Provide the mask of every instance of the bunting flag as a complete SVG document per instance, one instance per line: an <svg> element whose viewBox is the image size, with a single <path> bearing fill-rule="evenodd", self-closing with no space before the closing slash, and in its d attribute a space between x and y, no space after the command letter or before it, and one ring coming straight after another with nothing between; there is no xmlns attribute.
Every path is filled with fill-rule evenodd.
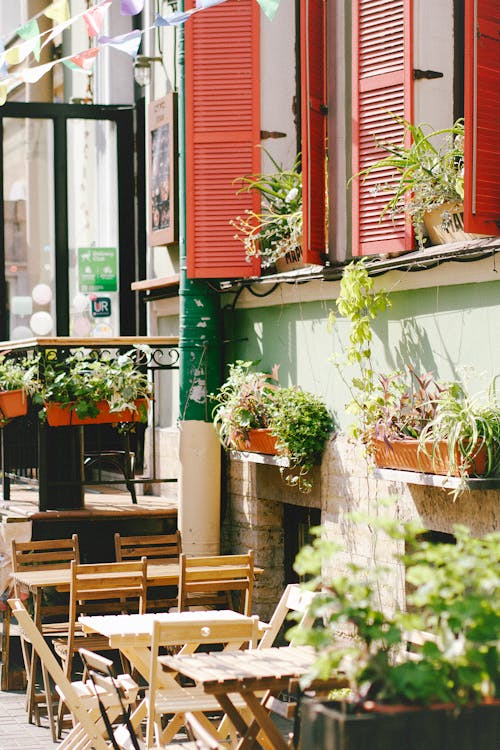
<svg viewBox="0 0 500 750"><path fill-rule="evenodd" d="M227 1L228 0L196 0L196 9L201 10L220 4Z"/></svg>
<svg viewBox="0 0 500 750"><path fill-rule="evenodd" d="M135 30L127 34L113 37L99 37L97 42L101 45L106 45L128 54L135 59L141 42L142 32L139 30Z"/></svg>
<svg viewBox="0 0 500 750"><path fill-rule="evenodd" d="M272 21L278 9L280 4L280 0L257 0L263 11L270 20Z"/></svg>
<svg viewBox="0 0 500 750"><path fill-rule="evenodd" d="M197 9L193 9L183 12L177 11L165 17L158 14L155 19L154 24L155 27L170 26L175 26L180 25L186 22L194 13L198 12Z"/></svg>
<svg viewBox="0 0 500 750"><path fill-rule="evenodd" d="M9 89L8 87L8 83L0 81L0 106L3 106L6 102Z"/></svg>
<svg viewBox="0 0 500 750"><path fill-rule="evenodd" d="M33 53L36 60L39 61L40 57L40 32L38 23L36 19L32 19L21 27L17 29L17 35L26 41L33 40L34 42Z"/></svg>
<svg viewBox="0 0 500 750"><path fill-rule="evenodd" d="M112 0L103 0L105 1L83 13L83 19L85 23L89 37L94 38L100 33L104 20L105 15L111 4Z"/></svg>
<svg viewBox="0 0 500 750"><path fill-rule="evenodd" d="M70 19L70 12L69 7L68 0L54 0L48 7L43 10L43 14L48 18L53 20L56 24L61 23Z"/></svg>
<svg viewBox="0 0 500 750"><path fill-rule="evenodd" d="M0 39L0 76L4 76L8 75L8 71L7 66L5 60L5 49L2 41Z"/></svg>
<svg viewBox="0 0 500 750"><path fill-rule="evenodd" d="M48 63L33 67L29 67L19 72L19 78L26 83L31 84L35 83L39 80L55 66L60 60L55 60Z"/></svg>
<svg viewBox="0 0 500 750"><path fill-rule="evenodd" d="M19 64L25 60L37 45L37 39L29 39L17 45L6 50L3 57L6 63L10 66Z"/></svg>
<svg viewBox="0 0 500 750"><path fill-rule="evenodd" d="M97 46L93 48L89 49L82 52L69 58L64 58L61 60L69 69L79 72L90 73L96 57L100 50Z"/></svg>
<svg viewBox="0 0 500 750"><path fill-rule="evenodd" d="M73 24L75 19L72 18L60 23L55 26L48 32L47 36L41 46L41 50L42 49L67 28Z"/></svg>
<svg viewBox="0 0 500 750"><path fill-rule="evenodd" d="M136 15L142 11L144 6L144 0L121 0L120 11L121 15Z"/></svg>

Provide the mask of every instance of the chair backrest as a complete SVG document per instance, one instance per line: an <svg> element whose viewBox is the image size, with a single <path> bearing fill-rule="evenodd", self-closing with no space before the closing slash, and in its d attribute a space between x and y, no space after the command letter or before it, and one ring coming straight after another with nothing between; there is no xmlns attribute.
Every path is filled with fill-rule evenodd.
<svg viewBox="0 0 500 750"><path fill-rule="evenodd" d="M304 625L308 619L308 607L316 593L301 588L299 584L289 584L286 588L278 604L259 644L258 648L267 648L273 646L289 614L293 612L300 614L298 622Z"/></svg>
<svg viewBox="0 0 500 750"><path fill-rule="evenodd" d="M220 744L217 738L209 732L207 726L201 723L197 716L190 712L186 712L184 716L185 725L195 739L197 750L224 750L224 746Z"/></svg>
<svg viewBox="0 0 500 750"><path fill-rule="evenodd" d="M108 750L108 745L102 736L95 721L90 717L88 712L84 709L76 692L38 629L20 599L10 599L9 604L18 623L32 644L40 659L62 694L64 699L75 719L79 724L81 729L87 735L88 745L96 750Z"/></svg>
<svg viewBox="0 0 500 750"><path fill-rule="evenodd" d="M226 555L195 557L188 557L183 552L180 556L179 595L179 611L184 611L192 607L200 608L213 606L221 608L234 608L246 615L250 615L252 605L254 581L254 551L249 549L248 553L237 555ZM231 595L239 591L239 603L235 606Z"/></svg>
<svg viewBox="0 0 500 750"><path fill-rule="evenodd" d="M137 560L143 557L149 559L177 561L182 551L181 536L179 530L174 533L150 536L133 536L123 537L119 533L115 533L115 555L118 562L125 560Z"/></svg>
<svg viewBox="0 0 500 750"><path fill-rule="evenodd" d="M80 562L78 535L74 533L70 539L61 539L24 542L12 541L12 555L13 571L18 572L28 568L37 567L42 567L46 569L61 569L68 568L72 561Z"/></svg>
<svg viewBox="0 0 500 750"><path fill-rule="evenodd" d="M193 618L188 620L184 617L176 617L174 613L168 620L154 620L151 643L151 652L150 661L146 740L147 747L151 747L153 739L156 694L159 687L159 672L160 668L158 662L159 651L160 647L181 646L179 654L193 654L200 646L215 645L223 645L224 650L238 649L245 645L255 648L258 638L258 616L254 616L243 619L232 619L212 617L208 620L201 612L198 617L194 612ZM178 691L182 689L176 685Z"/></svg>
<svg viewBox="0 0 500 750"><path fill-rule="evenodd" d="M147 561L144 556L141 560L116 563L102 563L81 565L71 562L71 575L69 621L67 644L68 655L74 651L76 622L79 614L103 614L127 612L136 612L143 614L146 610L147 588Z"/></svg>

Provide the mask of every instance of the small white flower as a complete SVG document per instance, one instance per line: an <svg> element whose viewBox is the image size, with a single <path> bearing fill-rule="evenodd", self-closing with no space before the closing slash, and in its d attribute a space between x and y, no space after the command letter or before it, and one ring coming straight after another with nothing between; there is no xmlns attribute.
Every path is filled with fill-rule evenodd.
<svg viewBox="0 0 500 750"><path fill-rule="evenodd" d="M285 201L287 203L289 203L297 198L298 194L298 188L295 187L290 190L286 196Z"/></svg>

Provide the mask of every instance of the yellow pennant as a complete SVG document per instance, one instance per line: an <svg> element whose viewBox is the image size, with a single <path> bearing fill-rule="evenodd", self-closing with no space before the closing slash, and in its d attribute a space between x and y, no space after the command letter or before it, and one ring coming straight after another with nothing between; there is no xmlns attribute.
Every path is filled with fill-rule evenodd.
<svg viewBox="0 0 500 750"><path fill-rule="evenodd" d="M4 105L6 101L8 92L8 85L5 83L0 83L0 106Z"/></svg>
<svg viewBox="0 0 500 750"><path fill-rule="evenodd" d="M62 23L70 19L70 12L68 2L68 0L55 0L42 12L46 17L51 19L57 24Z"/></svg>

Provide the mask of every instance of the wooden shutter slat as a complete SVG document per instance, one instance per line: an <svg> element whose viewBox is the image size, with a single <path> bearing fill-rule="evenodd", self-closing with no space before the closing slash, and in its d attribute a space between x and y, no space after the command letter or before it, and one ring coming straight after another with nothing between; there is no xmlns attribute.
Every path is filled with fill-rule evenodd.
<svg viewBox="0 0 500 750"><path fill-rule="evenodd" d="M464 187L464 227L466 231L498 236L500 232L500 151L498 147L498 123L500 116L500 92L498 84L500 76L500 6L496 0L466 0L465 63L465 112Z"/></svg>
<svg viewBox="0 0 500 750"><path fill-rule="evenodd" d="M382 157L382 151L376 146L376 139L400 141L404 130L393 118L391 113L411 121L412 108L411 0L353 0L352 14L353 34L353 175L357 173ZM369 175L365 181L356 179L352 182L353 202L353 255L387 252L398 252L412 249L411 223L402 215L393 218L387 214L380 220L380 214L391 195L390 189L377 190L377 186L394 184L398 178L387 169Z"/></svg>
<svg viewBox="0 0 500 750"><path fill-rule="evenodd" d="M259 195L251 193L236 195L238 188L234 183L235 178L260 172L260 118L259 9L254 0L229 0L195 15L185 27L186 123L186 245L188 278L230 278L257 275L261 266L256 258L247 263L243 244L234 237L235 229L228 222L248 210L258 211L260 207ZM195 6L194 0L186 0L186 10Z"/></svg>
<svg viewBox="0 0 500 750"><path fill-rule="evenodd" d="M303 235L303 258L308 263L322 264L326 246L326 93L325 0L301 0L300 10L301 62L301 114L302 136L301 150L302 156Z"/></svg>

